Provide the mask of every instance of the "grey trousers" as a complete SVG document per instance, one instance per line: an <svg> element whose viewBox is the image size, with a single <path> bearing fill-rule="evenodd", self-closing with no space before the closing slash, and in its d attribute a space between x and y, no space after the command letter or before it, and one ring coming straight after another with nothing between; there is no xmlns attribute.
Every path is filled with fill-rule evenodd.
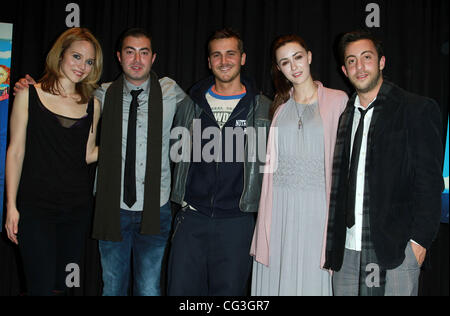
<svg viewBox="0 0 450 316"><path fill-rule="evenodd" d="M386 275L386 281L385 296L418 296L418 286L420 271L420 267L414 254L410 242L409 242L405 250L405 261L398 267L391 270L387 270ZM358 296L359 288L359 281L360 259L361 252L345 249L343 265L340 271L333 273L333 291L335 296Z"/></svg>

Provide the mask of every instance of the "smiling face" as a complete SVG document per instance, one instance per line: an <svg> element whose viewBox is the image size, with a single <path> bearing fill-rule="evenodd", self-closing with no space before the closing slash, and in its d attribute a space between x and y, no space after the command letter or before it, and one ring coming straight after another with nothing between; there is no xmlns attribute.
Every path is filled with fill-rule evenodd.
<svg viewBox="0 0 450 316"><path fill-rule="evenodd" d="M95 49L92 43L88 41L74 41L65 51L62 57L60 64L60 72L63 78L67 79L74 83L78 83L84 80L90 73L95 63Z"/></svg>
<svg viewBox="0 0 450 316"><path fill-rule="evenodd" d="M210 54L208 59L209 67L212 71L217 81L221 83L230 83L236 80L240 80L241 67L245 65L246 58L246 54L240 52L238 45L238 40L235 38L227 38L223 39L218 39L210 42Z"/></svg>
<svg viewBox="0 0 450 316"><path fill-rule="evenodd" d="M149 38L143 36L139 37L129 36L124 39L121 51L117 53L118 58L126 78L130 82L135 85L138 86L145 82L149 78L151 69L157 55L152 53L151 42Z"/></svg>
<svg viewBox="0 0 450 316"><path fill-rule="evenodd" d="M357 41L353 42L348 45L345 51L344 65L342 66L342 70L355 88L358 93L368 93L373 91L380 87L382 83L382 71L385 66L385 57L383 56L379 58L376 48L372 41L367 39Z"/></svg>
<svg viewBox="0 0 450 316"><path fill-rule="evenodd" d="M310 70L310 65L312 61L312 53L305 50L299 43L295 42L291 42L282 46L276 50L276 55L277 67L283 74L294 86L299 85L307 81L311 77Z"/></svg>

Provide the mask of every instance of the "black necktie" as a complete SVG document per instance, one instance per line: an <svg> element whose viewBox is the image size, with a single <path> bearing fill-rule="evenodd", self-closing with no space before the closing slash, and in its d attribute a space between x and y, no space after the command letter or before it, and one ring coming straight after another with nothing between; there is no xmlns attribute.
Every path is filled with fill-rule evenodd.
<svg viewBox="0 0 450 316"><path fill-rule="evenodd" d="M142 88L141 90L135 90L131 91L132 99L129 112L128 124L127 137L126 158L125 162L124 181L124 202L127 206L131 208L136 202L136 172L135 168L136 160L136 131L137 109L139 105L138 100L139 94L143 92Z"/></svg>
<svg viewBox="0 0 450 316"><path fill-rule="evenodd" d="M360 120L358 125L353 144L350 167L349 171L348 180L347 210L346 215L346 224L349 229L355 225L355 212L356 190L357 178L358 166L363 135L364 125L364 120L365 116L370 109L374 106L373 102L368 108L364 110L360 108L358 108L361 114Z"/></svg>

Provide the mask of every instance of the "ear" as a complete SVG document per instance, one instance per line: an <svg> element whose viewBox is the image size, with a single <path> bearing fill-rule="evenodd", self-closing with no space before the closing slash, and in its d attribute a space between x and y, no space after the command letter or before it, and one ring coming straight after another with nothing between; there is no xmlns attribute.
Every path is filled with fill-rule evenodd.
<svg viewBox="0 0 450 316"><path fill-rule="evenodd" d="M211 60L209 56L208 58L208 68L211 69L212 69Z"/></svg>
<svg viewBox="0 0 450 316"><path fill-rule="evenodd" d="M341 68L346 77L348 78L347 70L346 70L345 66L341 66L343 67Z"/></svg>
<svg viewBox="0 0 450 316"><path fill-rule="evenodd" d="M122 62L121 59L121 52L117 52L117 57L120 63Z"/></svg>
<svg viewBox="0 0 450 316"><path fill-rule="evenodd" d="M244 66L246 62L246 53L243 53L241 57L241 66Z"/></svg>
<svg viewBox="0 0 450 316"><path fill-rule="evenodd" d="M380 59L379 65L380 71L384 70L385 66L385 62L386 62L385 56L381 56L383 57Z"/></svg>
<svg viewBox="0 0 450 316"><path fill-rule="evenodd" d="M308 62L310 66L312 62L312 53L310 50L308 53Z"/></svg>
<svg viewBox="0 0 450 316"><path fill-rule="evenodd" d="M152 65L153 65L156 59L157 55L155 52L152 57Z"/></svg>

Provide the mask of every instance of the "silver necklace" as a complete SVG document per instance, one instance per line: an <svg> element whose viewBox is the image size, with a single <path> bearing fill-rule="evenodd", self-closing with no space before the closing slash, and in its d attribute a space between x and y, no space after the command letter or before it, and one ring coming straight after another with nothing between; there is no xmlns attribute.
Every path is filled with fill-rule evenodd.
<svg viewBox="0 0 450 316"><path fill-rule="evenodd" d="M302 122L303 115L305 112L308 107L309 109L309 101L314 98L315 94L315 91L312 96L309 99L308 97L308 102L306 103L304 108L301 114L299 112L298 105L294 98L295 106L299 120L298 123L298 128L300 131L303 127L303 120Z"/></svg>
<svg viewBox="0 0 450 316"><path fill-rule="evenodd" d="M307 108L307 106L305 106L301 114L299 112L298 105L299 104L295 103L295 106L299 120L298 123L298 128L300 131L303 127L303 123L302 118L304 113Z"/></svg>

